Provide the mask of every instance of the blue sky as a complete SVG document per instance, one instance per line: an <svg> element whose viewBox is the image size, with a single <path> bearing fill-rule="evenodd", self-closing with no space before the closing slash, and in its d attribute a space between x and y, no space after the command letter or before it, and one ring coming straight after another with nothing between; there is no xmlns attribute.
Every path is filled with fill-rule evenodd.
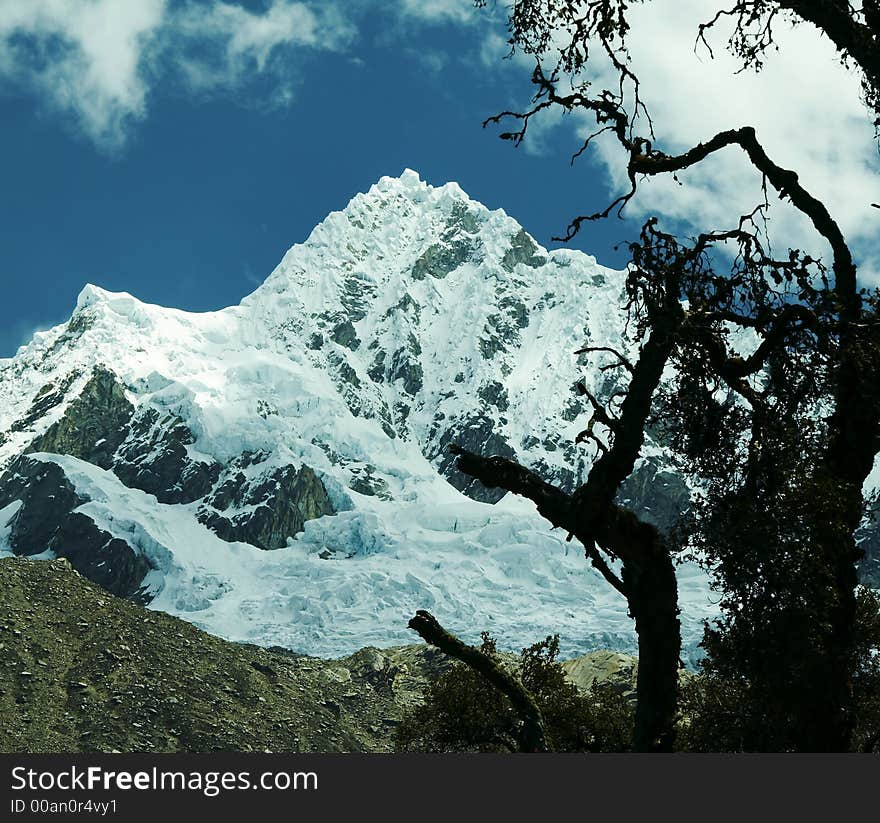
<svg viewBox="0 0 880 823"><path fill-rule="evenodd" d="M485 116L528 102L530 65L522 59L505 60L503 8L475 13L470 0L0 0L0 356L10 356L34 331L66 320L84 283L131 292L143 300L199 311L236 303L265 278L291 244L304 240L315 223L383 176L411 167L434 185L453 180L488 207L502 207L547 246L575 214L603 207L623 183L613 144L600 142L571 169L569 159L587 125L582 119L549 120L518 150L480 126ZM841 215L869 272L878 253L874 243L877 158L869 121L858 99L858 83L809 32L796 33L760 77L744 77L722 56L689 69L681 61L693 58L693 27L685 12L702 13L703 0L658 0L636 13L654 13L634 41L635 56L666 146L676 148L746 122L755 124L776 158L792 165ZM589 225L574 243L607 265L622 266L626 258L613 247L633 235L648 211L659 211L673 227L715 227L752 208L758 197L758 182L742 159L728 153L681 185L660 180L633 204L630 220ZM775 220L789 242L800 246L804 227L782 209ZM807 122L813 140L801 140Z"/></svg>
<svg viewBox="0 0 880 823"><path fill-rule="evenodd" d="M515 101L528 99L528 74L515 65L487 73L477 55L490 21L465 27L414 21L389 34L399 20L378 12L362 19L356 42L344 52L322 51L288 57L295 65L291 101L279 104L271 99L277 75L254 72L239 87L199 94L181 88L172 72L164 75L149 89L148 115L128 128L120 145L88 133L80 117L58 108L26 83L6 87L0 101L0 270L3 292L0 356L9 356L34 330L66 320L84 282L130 292L147 301L194 310L214 309L237 302L267 276L289 246L304 239L315 224L382 176L414 167L431 184L457 180L472 197L510 212L546 245L579 209L601 204L607 196L607 182L586 163L570 169L571 138L560 133L539 153L516 149L481 127L481 119ZM618 220L583 235L578 244L608 263L618 258L609 246L628 235Z"/></svg>

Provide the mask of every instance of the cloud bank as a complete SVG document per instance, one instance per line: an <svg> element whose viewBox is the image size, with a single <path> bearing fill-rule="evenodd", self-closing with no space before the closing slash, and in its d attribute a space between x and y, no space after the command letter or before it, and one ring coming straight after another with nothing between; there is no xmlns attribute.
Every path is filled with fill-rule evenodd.
<svg viewBox="0 0 880 823"><path fill-rule="evenodd" d="M429 73L441 77L449 59L470 59L473 68L507 86L498 108L508 106L510 90L528 105L531 59L502 60L508 51L502 4L475 12L472 0L255 0L247 5L237 0L0 0L0 81L35 93L48 111L66 116L103 150L120 150L134 126L148 116L151 93L160 80L170 77L189 94L236 93L238 98L278 105L291 103L306 57L331 51L354 58L365 15L382 15L387 47L407 49L411 27L438 27L437 51L424 51L420 60ZM632 56L657 128L658 145L670 152L683 150L723 129L752 124L775 162L797 170L807 188L825 201L855 246L865 282L880 283L880 211L869 205L879 200L880 163L870 117L861 103L858 78L841 66L831 44L808 25L777 30L781 50L769 53L762 73L737 73L738 63L724 50L725 31L713 34L714 60L704 48L694 48L698 26L716 6L703 0L656 0L630 6ZM682 186L668 176L647 181L627 210L633 218L656 212L696 231L730 225L761 201L761 180L738 150L728 149L681 176ZM813 231L796 211L781 203L772 209L771 236L778 247L799 246L821 254ZM618 192L626 190L625 160L614 140L599 139L589 153L589 170ZM554 129L570 129L573 150L594 126L586 117L551 114L531 127L525 150L543 152ZM596 82L614 82L599 66ZM456 27L477 37L456 37Z"/></svg>
<svg viewBox="0 0 880 823"><path fill-rule="evenodd" d="M345 48L356 31L333 4L272 0L257 11L223 0L42 0L0 0L0 79L36 93L47 109L70 117L100 148L117 149L123 145L133 125L147 116L149 91L159 78L171 72L188 90L200 93L236 89L261 76L271 76L272 96L281 102L290 99L290 72L304 53Z"/></svg>
<svg viewBox="0 0 880 823"><path fill-rule="evenodd" d="M0 82L35 93L47 111L64 115L101 149L116 150L123 146L133 127L147 116L150 92L158 81L171 75L187 92L201 94L239 91L257 80L266 80L262 103L289 104L303 59L311 53L347 51L357 37L358 25L366 14L384 14L395 32L404 32L407 25L469 25L481 17L470 0L262 0L246 4L241 0L0 0Z"/></svg>
<svg viewBox="0 0 880 823"><path fill-rule="evenodd" d="M629 45L642 96L653 118L657 138L655 146L671 154L686 150L724 130L751 125L774 162L796 171L805 187L824 202L843 229L860 260L863 281L872 284L880 283L880 211L869 204L880 201L880 159L871 118L861 100L859 76L843 67L831 43L809 25L777 24L776 37L780 49L768 51L762 72L738 72L740 65L725 49L728 33L723 23L708 37L715 57L704 47L695 47L699 23L706 21L722 4L696 0L657 0L629 6ZM763 199L761 178L738 148L727 148L675 179L670 174L641 181L638 195L625 210L634 219L656 214L678 221L694 232L735 226L738 216L751 212ZM769 234L777 252L795 246L827 257L828 250L804 217L787 203L779 203L771 189ZM556 109L531 124L524 149L544 152L549 134L560 128L572 130L572 152L596 127L593 117L578 113L564 117ZM593 142L588 157L600 166L613 197L627 191L626 158L617 141L606 135ZM498 35L486 39L482 59L486 67L499 64L508 47ZM590 76L595 88L617 88L617 75L599 61ZM518 55L513 61L523 79L533 66L533 59ZM647 137L649 124L642 121L641 132Z"/></svg>

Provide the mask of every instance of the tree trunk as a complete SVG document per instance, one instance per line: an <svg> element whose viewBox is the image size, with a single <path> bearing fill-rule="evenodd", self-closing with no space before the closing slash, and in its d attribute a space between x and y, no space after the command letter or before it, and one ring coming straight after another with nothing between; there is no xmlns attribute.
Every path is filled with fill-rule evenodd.
<svg viewBox="0 0 880 823"><path fill-rule="evenodd" d="M829 419L830 433L823 473L828 497L827 511L819 510L821 542L814 550L821 552L830 572L833 593L824 640L827 666L824 676L824 692L818 697L822 703L819 721L810 724L811 734L801 743L805 751L850 751L855 724L855 711L852 679L855 667L857 570L855 564L862 554L856 544L854 535L860 524L863 511L862 487L874 464L880 427L880 381L876 378L880 367L880 343L872 329L857 329L847 329L842 341L835 396L835 411Z"/></svg>
<svg viewBox="0 0 880 823"><path fill-rule="evenodd" d="M637 752L671 752L674 746L681 644L679 613L677 602L677 584L672 561L667 551L658 550L636 569L626 569L624 579L628 588L630 611L635 620L639 644L636 714L635 718L634 745Z"/></svg>

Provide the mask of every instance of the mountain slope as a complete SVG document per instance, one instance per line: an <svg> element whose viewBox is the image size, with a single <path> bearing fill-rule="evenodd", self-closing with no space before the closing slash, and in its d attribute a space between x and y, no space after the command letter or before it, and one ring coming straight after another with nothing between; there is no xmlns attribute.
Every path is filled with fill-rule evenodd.
<svg viewBox="0 0 880 823"><path fill-rule="evenodd" d="M367 649L346 660L326 661L229 643L211 636L182 621L116 599L76 575L66 562L36 563L0 559L0 587L3 610L0 635L3 653L0 665L0 751L338 751L389 750L393 729L406 709L418 700L427 677L442 661L427 649L393 650L384 654Z"/></svg>
<svg viewBox="0 0 880 823"><path fill-rule="evenodd" d="M408 615L422 606L471 633L490 628L503 645L517 647L559 630L567 654L602 647L634 650L634 637L624 602L590 569L577 548L549 529L530 504L482 487L454 470L447 446L454 441L476 451L514 456L563 486L578 484L591 464L591 449L573 444L587 413L574 388L578 379L604 398L616 388L615 372L600 370L609 361L572 354L586 344L628 347L623 326L623 275L574 250L543 250L512 218L470 200L456 184L430 188L409 170L399 178L386 178L318 225L306 242L292 248L266 282L237 306L200 315L151 305L87 285L69 322L41 334L0 367L0 540L13 553L34 556L66 555L82 573L114 592L182 617L224 637L321 654L341 654L369 643L404 642ZM686 507L690 493L661 447L651 441L621 497L664 527ZM704 618L714 612L702 573L683 566L681 584L686 649L693 654Z"/></svg>
<svg viewBox="0 0 880 823"><path fill-rule="evenodd" d="M8 558L0 560L0 715L0 752L148 751L389 751L393 746L393 732L403 716L420 701L428 684L451 663L441 652L424 645L362 649L347 658L328 660L301 656L282 650L230 643L207 634L182 621L115 598L79 576L64 559L38 564ZM636 661L620 654L599 652L564 662L570 680L587 691L595 681L612 683L628 694L634 687Z"/></svg>

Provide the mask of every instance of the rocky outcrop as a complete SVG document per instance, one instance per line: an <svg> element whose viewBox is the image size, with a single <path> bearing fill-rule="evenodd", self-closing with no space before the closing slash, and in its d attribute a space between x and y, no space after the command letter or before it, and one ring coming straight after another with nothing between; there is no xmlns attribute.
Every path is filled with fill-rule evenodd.
<svg viewBox="0 0 880 823"><path fill-rule="evenodd" d="M507 271L512 273L517 265L524 265L531 268L539 268L547 262L547 258L539 254L537 245L523 228L511 238L511 244L501 261L502 267Z"/></svg>
<svg viewBox="0 0 880 823"><path fill-rule="evenodd" d="M61 419L55 423L41 436L34 441L28 452L45 452L70 455L82 459L106 469L110 467L116 450L126 437L128 425L135 409L126 397L124 389L113 373L98 365L80 394L70 403ZM51 392L44 396L42 403L37 404L38 397L34 405L58 404Z"/></svg>
<svg viewBox="0 0 880 823"><path fill-rule="evenodd" d="M474 252L474 247L471 241L465 238L459 238L429 246L417 260L412 271L412 277L416 280L422 280L429 276L441 280L471 258Z"/></svg>
<svg viewBox="0 0 880 823"><path fill-rule="evenodd" d="M228 472L199 509L198 518L224 540L246 542L264 549L277 549L286 546L288 539L303 531L307 520L335 513L333 505L321 480L310 467L285 466L249 478L243 470L234 468Z"/></svg>
<svg viewBox="0 0 880 823"><path fill-rule="evenodd" d="M364 465L351 465L352 477L348 484L350 489L361 494L378 497L387 500L393 499L389 491L387 482L377 475L373 466L366 464Z"/></svg>
<svg viewBox="0 0 880 823"><path fill-rule="evenodd" d="M629 700L635 701L638 669L638 658L618 652L608 651L597 651L574 659L563 661L561 665L568 679L584 692L588 692L595 686L610 686Z"/></svg>
<svg viewBox="0 0 880 823"><path fill-rule="evenodd" d="M16 461L0 478L0 511L11 505L15 510L0 527L7 530L7 541L14 553L21 556L38 555L50 550L54 555L66 558L77 571L112 594L144 602L149 599L142 589L143 580L153 568L149 561L121 539L98 527L90 517L75 510L89 500L76 491L58 464L25 457Z"/></svg>
<svg viewBox="0 0 880 823"><path fill-rule="evenodd" d="M56 382L51 382L44 385L34 397L30 407L23 417L15 421L9 429L13 432L25 431L41 420L48 413L66 400L68 390L75 379L80 375L75 369L64 376Z"/></svg>
<svg viewBox="0 0 880 823"><path fill-rule="evenodd" d="M162 415L158 410L147 407L133 418L125 440L120 445L112 466L114 473L126 485L154 495L162 503L189 503L204 497L212 488L221 474L222 466L214 461L193 460L186 448L196 442L192 432L179 417L169 414Z"/></svg>
<svg viewBox="0 0 880 823"><path fill-rule="evenodd" d="M70 455L114 472L125 485L154 494L161 503L188 503L204 497L212 488L222 470L220 464L191 459L187 447L196 442L192 432L179 417L149 408L137 411L127 398L124 386L113 372L102 366L96 366L84 388L69 404L61 418L31 444L27 451ZM54 389L47 387L35 398L33 410L50 408L60 403L67 386Z"/></svg>

